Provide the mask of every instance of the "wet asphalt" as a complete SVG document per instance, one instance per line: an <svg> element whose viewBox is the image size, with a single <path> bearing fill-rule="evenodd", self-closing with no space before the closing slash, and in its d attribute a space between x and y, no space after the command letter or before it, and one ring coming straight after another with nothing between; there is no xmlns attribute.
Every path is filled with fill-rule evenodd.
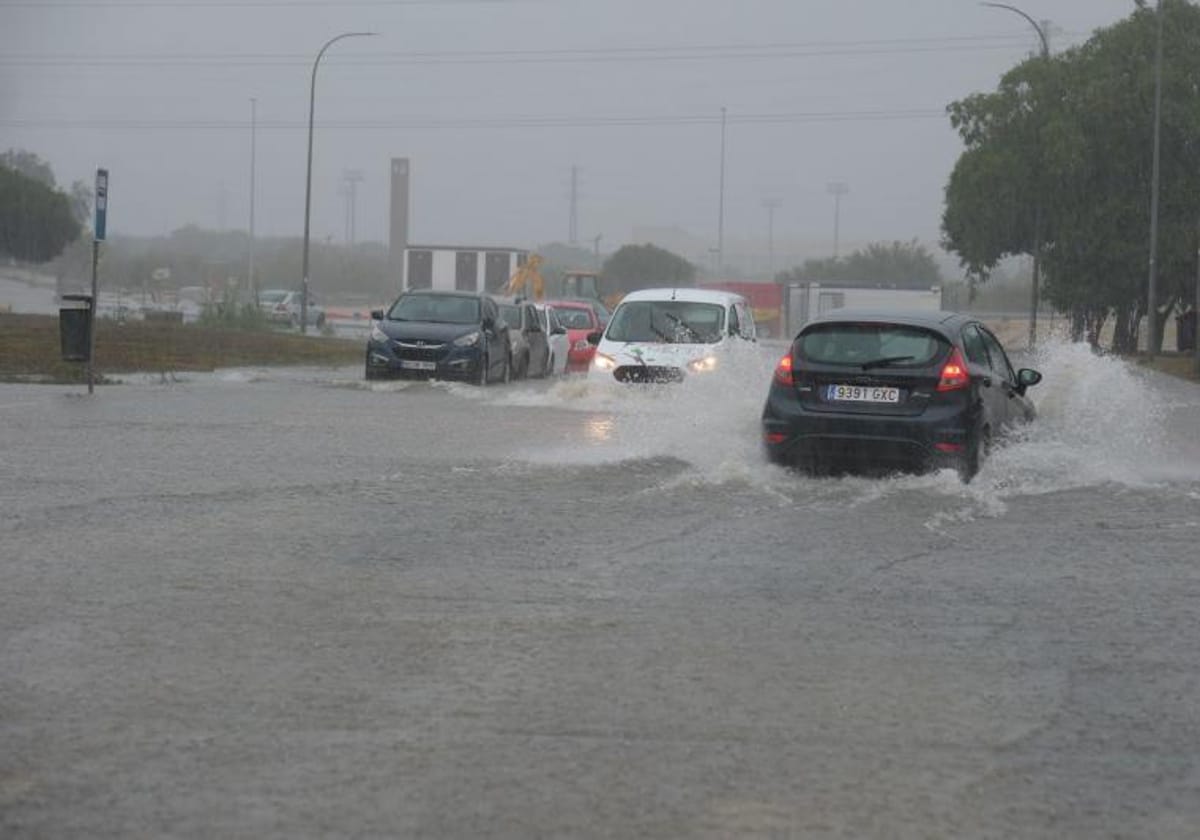
<svg viewBox="0 0 1200 840"><path fill-rule="evenodd" d="M757 450L756 421L771 360L716 390L601 393L576 381L479 390L423 384L366 386L355 371L241 371L163 379L132 377L89 398L68 387L0 385L0 837L103 837L1165 837L1200 837L1200 390L1063 348L1042 363L1050 381L1038 427L1002 448L970 487L951 476L810 479L765 466Z"/></svg>

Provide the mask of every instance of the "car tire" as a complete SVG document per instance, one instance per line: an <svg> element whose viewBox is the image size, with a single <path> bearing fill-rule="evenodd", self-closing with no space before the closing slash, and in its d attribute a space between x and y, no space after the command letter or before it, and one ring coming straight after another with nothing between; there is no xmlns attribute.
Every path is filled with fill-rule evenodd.
<svg viewBox="0 0 1200 840"><path fill-rule="evenodd" d="M551 352L548 358L546 371L544 372L544 376L550 376L554 375L556 362L554 354Z"/></svg>
<svg viewBox="0 0 1200 840"><path fill-rule="evenodd" d="M959 466L960 478L964 484L970 483L977 475L983 462L990 453L991 445L991 433L989 428L984 427L974 436L964 457Z"/></svg>
<svg viewBox="0 0 1200 840"><path fill-rule="evenodd" d="M511 355L508 355L505 362L502 382L507 385L513 380L513 368Z"/></svg>
<svg viewBox="0 0 1200 840"><path fill-rule="evenodd" d="M476 382L479 387L486 387L489 383L489 360L486 352L481 355L480 364L480 370Z"/></svg>

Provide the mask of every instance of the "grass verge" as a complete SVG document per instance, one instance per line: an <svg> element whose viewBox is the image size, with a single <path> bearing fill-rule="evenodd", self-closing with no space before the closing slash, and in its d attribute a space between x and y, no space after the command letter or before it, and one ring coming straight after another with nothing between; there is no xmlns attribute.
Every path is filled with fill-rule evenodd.
<svg viewBox="0 0 1200 840"><path fill-rule="evenodd" d="M140 372L210 371L225 367L294 365L339 366L361 361L364 349L361 341L336 339L266 331L245 331L184 324L101 320L97 322L96 349L96 369L100 375ZM0 381L75 383L84 381L85 365L61 360L58 317L0 313Z"/></svg>
<svg viewBox="0 0 1200 840"><path fill-rule="evenodd" d="M1164 373L1195 382L1200 382L1200 377L1196 376L1194 357L1191 352L1186 353L1164 354L1155 357L1153 361L1143 357L1138 360L1140 364Z"/></svg>

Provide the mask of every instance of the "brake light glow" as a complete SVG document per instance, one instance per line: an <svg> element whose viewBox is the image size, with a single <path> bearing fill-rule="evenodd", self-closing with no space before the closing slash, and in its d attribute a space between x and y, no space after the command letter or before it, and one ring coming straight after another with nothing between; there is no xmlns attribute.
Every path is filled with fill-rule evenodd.
<svg viewBox="0 0 1200 840"><path fill-rule="evenodd" d="M939 442L934 445L934 448L939 452L951 454L955 454L964 452L966 448L964 444L947 442Z"/></svg>
<svg viewBox="0 0 1200 840"><path fill-rule="evenodd" d="M793 373L793 359L790 352L782 357L777 366L774 373L775 380L781 384L786 385L795 385Z"/></svg>
<svg viewBox="0 0 1200 840"><path fill-rule="evenodd" d="M769 444L777 445L786 441L787 437L786 433L768 432L764 434L765 441Z"/></svg>
<svg viewBox="0 0 1200 840"><path fill-rule="evenodd" d="M960 390L968 387L970 382L969 374L966 363L957 347L954 347L942 370L937 388L939 392Z"/></svg>

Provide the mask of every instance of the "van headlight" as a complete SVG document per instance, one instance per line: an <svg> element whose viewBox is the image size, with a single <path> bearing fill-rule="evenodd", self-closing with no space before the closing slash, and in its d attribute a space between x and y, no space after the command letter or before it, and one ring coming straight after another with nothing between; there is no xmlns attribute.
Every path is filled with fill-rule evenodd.
<svg viewBox="0 0 1200 840"><path fill-rule="evenodd" d="M388 335L377 325L373 325L370 332L370 340L382 343L387 343L389 339Z"/></svg>
<svg viewBox="0 0 1200 840"><path fill-rule="evenodd" d="M586 352L592 345L584 339L578 339L573 346L573 350L576 352Z"/></svg>
<svg viewBox="0 0 1200 840"><path fill-rule="evenodd" d="M696 373L710 372L716 369L718 365L718 361L716 357L712 356L709 356L691 361L688 365L689 370Z"/></svg>
<svg viewBox="0 0 1200 840"><path fill-rule="evenodd" d="M608 355L597 352L594 357L593 363L596 369L603 371L612 371L617 365L616 360Z"/></svg>
<svg viewBox="0 0 1200 840"><path fill-rule="evenodd" d="M475 346L479 341L481 336L478 331L460 337L454 340L453 344L457 347L463 348Z"/></svg>

